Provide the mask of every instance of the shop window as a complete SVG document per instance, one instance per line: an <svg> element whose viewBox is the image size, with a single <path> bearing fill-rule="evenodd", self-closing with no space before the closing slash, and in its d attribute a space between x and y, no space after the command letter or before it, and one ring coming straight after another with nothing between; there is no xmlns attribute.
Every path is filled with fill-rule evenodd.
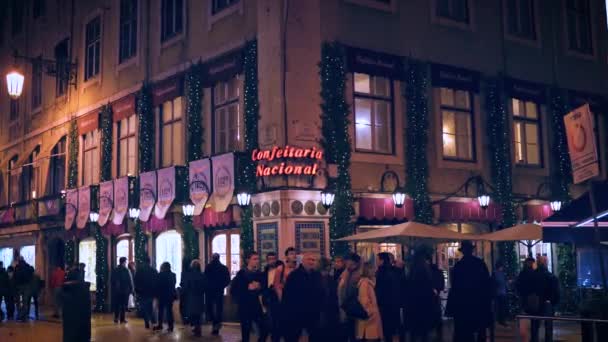
<svg viewBox="0 0 608 342"><path fill-rule="evenodd" d="M443 158L447 159L467 161L474 161L473 109L472 102L472 94L465 90L459 90L448 88L441 88L440 93L440 107L442 123Z"/></svg>
<svg viewBox="0 0 608 342"><path fill-rule="evenodd" d="M529 256L529 252L533 253L531 256L537 260L539 256L546 257L547 259L547 267L549 271L553 272L552 251L552 247L551 243L547 243L532 241L521 241L517 244L518 246L518 250L520 265L523 265L524 260ZM528 249L528 245L532 245L530 249Z"/></svg>
<svg viewBox="0 0 608 342"><path fill-rule="evenodd" d="M228 232L223 232L214 236L211 243L211 253L218 253L220 256L220 261L229 268L231 279L232 279L240 269L241 262L240 257L240 234Z"/></svg>
<svg viewBox="0 0 608 342"><path fill-rule="evenodd" d="M540 141L541 141L540 130L539 107L536 103L529 101L525 101L513 98L512 100L513 128L513 134L515 158L516 164L525 165L540 166L541 162Z"/></svg>
<svg viewBox="0 0 608 342"><path fill-rule="evenodd" d="M295 231L296 249L298 254L311 253L319 255L324 255L325 247L324 230L324 226L323 222L297 222L295 225Z"/></svg>
<svg viewBox="0 0 608 342"><path fill-rule="evenodd" d="M278 237L277 233L278 227L278 222L271 222L269 223L261 223L257 224L257 250L260 255L261 261L265 266L265 257L268 253L273 252L278 254Z"/></svg>
<svg viewBox="0 0 608 342"><path fill-rule="evenodd" d="M215 126L215 153L230 152L240 150L243 142L242 132L243 120L241 115L240 100L240 81L238 75L227 81L216 84L213 88L213 111Z"/></svg>
<svg viewBox="0 0 608 342"><path fill-rule="evenodd" d="M119 240L116 245L116 265L120 264L119 263L120 258L123 257L127 258L127 262L132 262L134 259L133 254L134 256L134 243L133 239L129 238L124 238L120 240Z"/></svg>
<svg viewBox="0 0 608 342"><path fill-rule="evenodd" d="M83 149L82 178L82 185L89 185L99 183L99 164L100 160L98 144L98 130L96 129L83 135Z"/></svg>
<svg viewBox="0 0 608 342"><path fill-rule="evenodd" d="M354 73L354 101L355 123L355 145L357 151L383 153L387 154L392 153L392 135L393 130L392 126L393 94L392 83L390 79L361 73Z"/></svg>
<svg viewBox="0 0 608 342"><path fill-rule="evenodd" d="M184 165L185 153L184 149L185 135L183 119L183 97L180 96L172 100L167 101L157 108L159 112L161 131L160 130L161 152L161 167L167 167L175 165Z"/></svg>
<svg viewBox="0 0 608 342"><path fill-rule="evenodd" d="M132 115L118 122L118 154L119 156L118 161L118 173L119 177L130 175L135 175L137 172L137 143L136 134L137 128L136 119L136 115Z"/></svg>
<svg viewBox="0 0 608 342"><path fill-rule="evenodd" d="M85 281L90 283L90 291L96 291L96 271L95 273L96 265L96 241L92 238L88 238L83 240L79 243L78 256L78 261L85 264Z"/></svg>
<svg viewBox="0 0 608 342"><path fill-rule="evenodd" d="M5 247L4 248L0 248L0 260L3 264L6 269L8 267L12 264L14 256L14 252L13 248Z"/></svg>
<svg viewBox="0 0 608 342"><path fill-rule="evenodd" d="M48 181L49 194L58 194L65 189L65 182L66 160L66 138L64 135L59 141L53 148L51 152L50 161L49 177Z"/></svg>
<svg viewBox="0 0 608 342"><path fill-rule="evenodd" d="M161 264L165 262L169 262L171 266L171 271L176 274L176 287L179 286L181 280L182 264L182 239L179 233L175 229L161 233L156 239L156 265L159 272Z"/></svg>
<svg viewBox="0 0 608 342"><path fill-rule="evenodd" d="M26 262L31 266L35 268L35 246L33 245L28 245L20 248L19 253L20 256L23 257Z"/></svg>
<svg viewBox="0 0 608 342"><path fill-rule="evenodd" d="M600 289L602 286L602 281L601 268L598 259L598 250L595 248L584 247L576 249L576 260L577 264L576 271L578 278L578 287ZM608 269L608 251L605 247L601 247L601 252L603 255L604 267Z"/></svg>

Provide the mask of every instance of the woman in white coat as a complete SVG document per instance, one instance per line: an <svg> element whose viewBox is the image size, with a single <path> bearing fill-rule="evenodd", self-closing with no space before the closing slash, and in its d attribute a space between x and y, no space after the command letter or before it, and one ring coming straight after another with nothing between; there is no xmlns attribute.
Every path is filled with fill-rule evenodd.
<svg viewBox="0 0 608 342"><path fill-rule="evenodd" d="M358 319L356 321L356 338L361 341L379 341L383 338L382 323L375 293L375 271L373 265L368 262L363 264L361 272L361 277L358 283L358 299L362 306L368 314L368 319L364 320Z"/></svg>

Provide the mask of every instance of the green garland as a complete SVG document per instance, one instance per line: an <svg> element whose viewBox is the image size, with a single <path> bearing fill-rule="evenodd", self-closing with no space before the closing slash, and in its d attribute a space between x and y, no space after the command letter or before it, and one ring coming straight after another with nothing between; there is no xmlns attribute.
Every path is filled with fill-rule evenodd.
<svg viewBox="0 0 608 342"><path fill-rule="evenodd" d="M147 264L146 259L148 256L146 249L147 241L147 237L142 228L139 220L136 220L135 225L135 234L134 249L136 265L138 268L143 266Z"/></svg>
<svg viewBox="0 0 608 342"><path fill-rule="evenodd" d="M184 254L184 258L189 264L192 260L200 258L199 257L198 234L194 228L192 221L192 217L183 216L183 234L184 248L185 252Z"/></svg>
<svg viewBox="0 0 608 342"><path fill-rule="evenodd" d="M108 181L112 179L112 130L113 124L112 113L112 109L110 105L105 105L100 112L100 124L99 124L101 132L101 159L100 180L103 182Z"/></svg>
<svg viewBox="0 0 608 342"><path fill-rule="evenodd" d="M202 158L203 131L202 124L202 99L203 95L202 74L203 64L199 62L199 63L192 65L186 75L186 98L187 100L186 109L188 128L189 145L188 150L188 161L194 161Z"/></svg>
<svg viewBox="0 0 608 342"><path fill-rule="evenodd" d="M329 222L329 230L331 242L330 251L332 256L346 254L350 250L348 242L335 242L335 240L353 233L354 227L352 220L354 213L350 171L351 147L349 133L349 107L346 101L345 88L346 72L345 68L343 47L336 43L323 43L319 74L321 79L321 102L322 138L321 143L325 151L325 160L327 164L337 164L337 176L332 185L335 189L335 197Z"/></svg>
<svg viewBox="0 0 608 342"><path fill-rule="evenodd" d="M422 223L429 224L433 224L433 211L428 191L428 162L427 157L428 131L429 121L428 117L427 94L428 89L427 82L427 72L426 65L420 62L410 60L407 76L406 86L404 90L404 95L406 99L406 114L407 126L406 137L407 191L412 197L414 204L415 220Z"/></svg>
<svg viewBox="0 0 608 342"><path fill-rule="evenodd" d="M76 120L70 121L69 134L69 139L68 162L68 175L67 186L71 189L77 187L78 181L78 161L79 141L77 125Z"/></svg>
<svg viewBox="0 0 608 342"><path fill-rule="evenodd" d="M107 294L108 265L107 252L107 247L108 241L103 235L99 226L95 223L96 255L96 265L95 269L96 275L96 299L95 312L105 312L107 308L106 306Z"/></svg>
<svg viewBox="0 0 608 342"><path fill-rule="evenodd" d="M239 183L241 190L246 190L253 194L256 189L255 164L248 158L254 149L258 148L258 130L259 110L258 87L257 52L257 41L249 41L245 47L243 57L244 81L244 108L245 144L244 148L246 157L240 158L240 168ZM251 206L248 206L241 211L241 232L240 243L242 252L246 255L250 252L254 250L253 235L253 216Z"/></svg>
<svg viewBox="0 0 608 342"><path fill-rule="evenodd" d="M495 187L493 198L502 208L502 227L506 228L515 225L517 221L512 192L512 174L510 130L508 114L506 110L502 81L494 80L489 80L487 84L486 103L488 142L490 149L491 170L492 180ZM499 242L497 245L499 258L504 264L507 277L514 280L518 271L518 265L514 242ZM517 299L512 292L509 297L509 312L514 315L517 311Z"/></svg>
<svg viewBox="0 0 608 342"><path fill-rule="evenodd" d="M577 284L577 275L575 249L572 244L566 243L557 244L557 257L558 263L557 267L558 271L558 277L560 285L560 299L558 307L560 312L567 313L576 313L578 309L578 297L577 293L578 289Z"/></svg>
<svg viewBox="0 0 608 342"><path fill-rule="evenodd" d="M64 257L64 264L65 262L66 269L74 265L75 259L75 243L73 239L70 239L65 242Z"/></svg>
<svg viewBox="0 0 608 342"><path fill-rule="evenodd" d="M154 114L152 102L152 96L150 87L148 84L144 84L137 96L137 111L139 123L139 132L138 136L139 140L139 168L140 172L146 172L154 170L155 136Z"/></svg>

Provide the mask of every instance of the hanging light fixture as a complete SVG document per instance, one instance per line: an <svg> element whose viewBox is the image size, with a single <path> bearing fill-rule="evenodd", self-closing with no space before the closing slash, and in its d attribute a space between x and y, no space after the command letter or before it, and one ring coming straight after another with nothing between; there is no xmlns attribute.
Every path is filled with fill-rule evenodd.
<svg viewBox="0 0 608 342"><path fill-rule="evenodd" d="M97 223L99 218L99 213L94 211L91 211L89 215L90 221L93 223Z"/></svg>
<svg viewBox="0 0 608 342"><path fill-rule="evenodd" d="M24 75L15 69L6 75L7 87L8 93L11 98L15 99L19 98L22 93L24 81Z"/></svg>
<svg viewBox="0 0 608 342"><path fill-rule="evenodd" d="M397 208L401 208L405 205L405 201L407 196L404 190L399 188L396 188L392 195L393 200L394 204Z"/></svg>
<svg viewBox="0 0 608 342"><path fill-rule="evenodd" d="M140 209L138 208L129 208L129 218L134 220L138 218L140 213Z"/></svg>
<svg viewBox="0 0 608 342"><path fill-rule="evenodd" d="M238 192L236 196L237 198L237 202L240 207L246 207L250 205L251 198L251 194L248 192L244 190L239 192Z"/></svg>
<svg viewBox="0 0 608 342"><path fill-rule="evenodd" d="M484 210L488 208L490 203L490 197L488 193L485 190L484 182L480 175L478 176L476 180L477 190L477 198L480 208L484 209Z"/></svg>
<svg viewBox="0 0 608 342"><path fill-rule="evenodd" d="M335 197L335 192L328 187L322 191L321 192L321 202L325 209L329 209L333 204Z"/></svg>
<svg viewBox="0 0 608 342"><path fill-rule="evenodd" d="M190 201L186 202L187 203L182 204L182 211L184 216L188 217L192 217L194 214L195 205Z"/></svg>
<svg viewBox="0 0 608 342"><path fill-rule="evenodd" d="M550 202L550 207L553 212L559 212L561 209L562 205L562 201L558 200L554 200Z"/></svg>

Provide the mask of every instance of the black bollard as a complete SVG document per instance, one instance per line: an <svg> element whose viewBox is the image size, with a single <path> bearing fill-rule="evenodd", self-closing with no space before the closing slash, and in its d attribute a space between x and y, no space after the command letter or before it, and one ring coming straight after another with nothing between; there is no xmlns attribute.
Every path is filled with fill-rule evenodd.
<svg viewBox="0 0 608 342"><path fill-rule="evenodd" d="M62 286L62 308L63 342L87 342L91 340L91 305L89 289L90 282L68 281Z"/></svg>

